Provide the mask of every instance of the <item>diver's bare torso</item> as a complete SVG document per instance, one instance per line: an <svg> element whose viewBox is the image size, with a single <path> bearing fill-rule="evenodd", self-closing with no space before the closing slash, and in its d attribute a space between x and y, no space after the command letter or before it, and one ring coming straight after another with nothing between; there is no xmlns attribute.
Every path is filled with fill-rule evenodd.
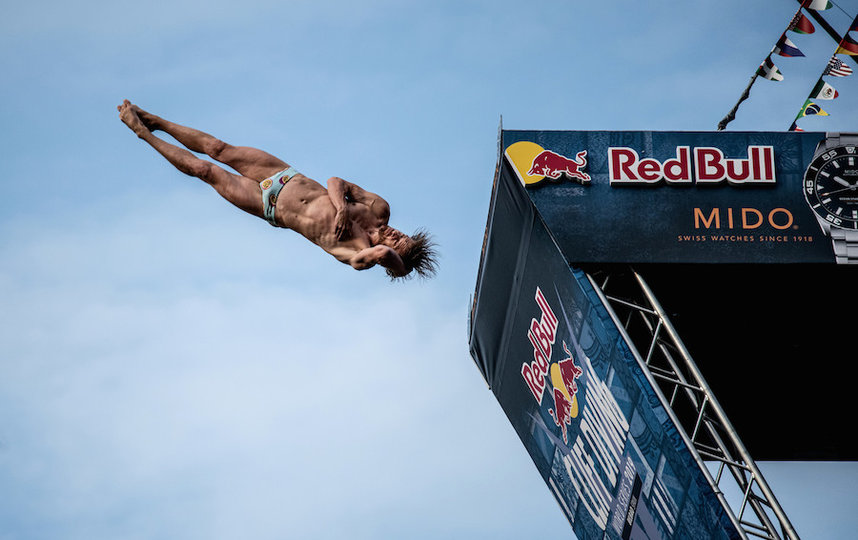
<svg viewBox="0 0 858 540"><path fill-rule="evenodd" d="M376 214L366 204L347 200L348 229L338 238L336 223L337 211L326 188L317 182L299 173L284 185L277 199L275 210L275 218L278 225L295 231L343 262L347 262L355 253L373 246L371 235L383 225L387 225L387 220Z"/></svg>

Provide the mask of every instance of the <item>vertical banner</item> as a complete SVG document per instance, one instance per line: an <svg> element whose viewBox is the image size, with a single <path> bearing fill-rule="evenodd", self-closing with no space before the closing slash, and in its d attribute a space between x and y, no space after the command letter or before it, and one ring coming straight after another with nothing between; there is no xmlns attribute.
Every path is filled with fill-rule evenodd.
<svg viewBox="0 0 858 540"><path fill-rule="evenodd" d="M741 538L732 519L710 486L703 471L599 297L583 273L571 270L527 198L524 188L508 165L503 165L496 183L471 324L471 350L476 362L545 481L580 540L647 538Z"/></svg>

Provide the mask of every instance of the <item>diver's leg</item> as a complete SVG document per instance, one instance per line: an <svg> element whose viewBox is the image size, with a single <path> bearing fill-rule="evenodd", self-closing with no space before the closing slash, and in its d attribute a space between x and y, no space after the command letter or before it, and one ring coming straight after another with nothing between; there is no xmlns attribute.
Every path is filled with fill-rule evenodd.
<svg viewBox="0 0 858 540"><path fill-rule="evenodd" d="M207 133L166 120L158 116L148 112L129 102L128 104L141 120L146 127L153 131L161 130L169 134L186 147L192 151L206 154L214 159L231 167L243 175L259 182L289 167L289 165L275 156L256 148L231 145Z"/></svg>
<svg viewBox="0 0 858 540"><path fill-rule="evenodd" d="M197 157L189 151L169 143L153 135L131 108L129 102L119 106L121 120L142 139L149 144L180 171L190 176L196 177L211 185L222 197L242 210L259 217L263 217L263 205L259 183L252 179L244 176L233 174L214 164Z"/></svg>

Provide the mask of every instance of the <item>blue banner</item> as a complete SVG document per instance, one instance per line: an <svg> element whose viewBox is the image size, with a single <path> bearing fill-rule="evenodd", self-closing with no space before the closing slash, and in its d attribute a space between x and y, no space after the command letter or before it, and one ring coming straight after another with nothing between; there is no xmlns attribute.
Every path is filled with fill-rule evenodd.
<svg viewBox="0 0 858 540"><path fill-rule="evenodd" d="M858 262L858 167L855 135L800 132L689 132L503 131L504 155L570 261L577 263L809 263Z"/></svg>
<svg viewBox="0 0 858 540"><path fill-rule="evenodd" d="M679 538L740 538L733 521L710 486L703 469L677 429L676 425L597 294L584 274L569 267L509 166L504 164L495 187L471 326L471 351L477 363L537 467L580 539Z"/></svg>

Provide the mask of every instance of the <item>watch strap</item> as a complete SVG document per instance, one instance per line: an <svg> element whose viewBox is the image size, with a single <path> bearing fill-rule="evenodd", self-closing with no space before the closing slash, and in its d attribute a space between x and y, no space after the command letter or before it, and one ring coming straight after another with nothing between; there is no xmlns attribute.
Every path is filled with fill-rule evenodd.
<svg viewBox="0 0 858 540"><path fill-rule="evenodd" d="M824 148L827 149L845 145L858 145L858 133L849 133L827 132L824 141Z"/></svg>
<svg viewBox="0 0 858 540"><path fill-rule="evenodd" d="M832 244L835 254L837 264L858 264L858 230L852 230L842 229L831 227L831 234Z"/></svg>

